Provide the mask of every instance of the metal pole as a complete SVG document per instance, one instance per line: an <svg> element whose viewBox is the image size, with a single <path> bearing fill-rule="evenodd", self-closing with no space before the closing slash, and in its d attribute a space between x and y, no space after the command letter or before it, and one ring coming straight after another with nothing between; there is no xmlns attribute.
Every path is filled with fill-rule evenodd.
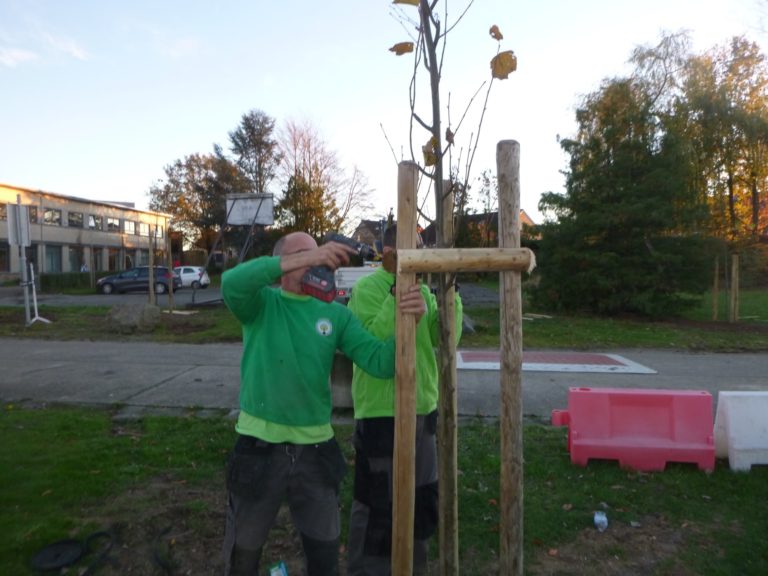
<svg viewBox="0 0 768 576"><path fill-rule="evenodd" d="M19 261L21 276L21 284L23 288L25 308L25 317L26 325L31 324L31 318L29 296L29 286L27 268L26 248L19 237ZM17 234L22 235L20 234L22 224L21 219L21 200L20 195L17 194L17 208L15 216L16 220L16 226Z"/></svg>

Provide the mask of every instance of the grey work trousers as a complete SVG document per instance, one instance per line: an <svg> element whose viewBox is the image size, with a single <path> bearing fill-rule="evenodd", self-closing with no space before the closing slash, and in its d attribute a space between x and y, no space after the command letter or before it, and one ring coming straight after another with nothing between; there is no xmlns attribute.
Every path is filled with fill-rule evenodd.
<svg viewBox="0 0 768 576"><path fill-rule="evenodd" d="M262 548L283 502L287 502L294 525L301 535L309 574L336 574L338 570L338 551L340 527L338 489L346 464L335 439L317 445L271 444L252 437L239 436L227 468L228 503L224 544L225 572L226 576L257 575Z"/></svg>
<svg viewBox="0 0 768 576"><path fill-rule="evenodd" d="M391 572L391 554L372 554L366 552L366 539L369 534L369 524L372 507L354 498L351 508L348 543L348 576L389 576ZM438 479L436 438L432 422L436 422L436 412L428 416L418 416L416 429L415 486L418 492L421 487L432 485L436 487ZM374 456L366 453L362 446L365 433L366 420L359 420L356 424L355 440L356 456L356 466L363 465L372 475L385 474L388 488L388 503L391 516L393 461L392 453ZM429 538L414 538L413 573L418 575L427 574L427 565L429 545ZM366 475L361 476L356 473L355 482L365 481Z"/></svg>

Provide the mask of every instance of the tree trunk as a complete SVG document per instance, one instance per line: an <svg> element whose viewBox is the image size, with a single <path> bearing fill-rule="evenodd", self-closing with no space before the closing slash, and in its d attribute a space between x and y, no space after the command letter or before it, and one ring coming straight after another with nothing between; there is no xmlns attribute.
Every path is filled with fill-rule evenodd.
<svg viewBox="0 0 768 576"><path fill-rule="evenodd" d="M459 575L459 563L457 461L457 391L455 313L455 291L452 279L456 275L443 273L439 275L439 289L438 293L440 322L439 367L439 404L438 439L439 455L438 459L440 496L439 501L439 522L440 574L446 576ZM453 215L453 191L447 183L442 213L442 226L438 230L438 245L452 245L454 228Z"/></svg>

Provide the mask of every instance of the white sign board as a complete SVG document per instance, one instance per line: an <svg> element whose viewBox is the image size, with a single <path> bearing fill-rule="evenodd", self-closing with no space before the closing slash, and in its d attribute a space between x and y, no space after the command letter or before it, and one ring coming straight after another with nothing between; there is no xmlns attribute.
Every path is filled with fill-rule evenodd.
<svg viewBox="0 0 768 576"><path fill-rule="evenodd" d="M273 194L228 194L226 198L227 224L232 225L250 225L254 224L267 225L272 225L274 222L273 209Z"/></svg>
<svg viewBox="0 0 768 576"><path fill-rule="evenodd" d="M19 246L27 247L31 246L30 235L28 211L28 206L13 204L7 204L7 213L9 233L9 244L12 246Z"/></svg>

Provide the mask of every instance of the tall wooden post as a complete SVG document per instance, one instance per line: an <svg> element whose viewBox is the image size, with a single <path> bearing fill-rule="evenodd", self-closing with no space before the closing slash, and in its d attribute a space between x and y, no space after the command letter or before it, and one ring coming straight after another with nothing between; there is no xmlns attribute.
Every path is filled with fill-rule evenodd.
<svg viewBox="0 0 768 576"><path fill-rule="evenodd" d="M412 574L413 562L413 531L415 496L415 447L416 425L415 349L415 317L408 314L398 314L396 330L397 352L395 405L395 425L393 477L392 573L405 576ZM398 216L397 249L412 249L416 247L416 229L418 166L412 162L401 162L398 167ZM415 273L403 273L397 272L396 297L399 304L403 291L415 283Z"/></svg>
<svg viewBox="0 0 768 576"><path fill-rule="evenodd" d="M522 385L522 313L521 276L519 272L500 272L501 317L500 322L501 366L500 377L501 399L500 417L501 421L500 539L499 575L504 576L523 575L523 468ZM520 147L517 141L502 141L497 144L497 173L499 196L499 235L501 248L520 248L520 182L519 177Z"/></svg>
<svg viewBox="0 0 768 576"><path fill-rule="evenodd" d="M739 319L739 294L740 290L739 281L739 253L734 253L731 257L731 286L728 318L729 322L737 322Z"/></svg>
<svg viewBox="0 0 768 576"><path fill-rule="evenodd" d="M438 471L440 496L439 501L439 556L440 574L444 576L459 575L459 565L457 461L457 387L456 352L455 293L454 284L446 288L448 275L441 274L439 295L445 294L445 300L439 303L441 336L440 340L439 371L439 400L438 445L439 450ZM444 192L442 214L442 242L452 244L454 233L454 193L449 182L445 182L443 188Z"/></svg>
<svg viewBox="0 0 768 576"><path fill-rule="evenodd" d="M715 321L718 319L719 303L719 257L715 256L714 277L712 293L712 320Z"/></svg>

